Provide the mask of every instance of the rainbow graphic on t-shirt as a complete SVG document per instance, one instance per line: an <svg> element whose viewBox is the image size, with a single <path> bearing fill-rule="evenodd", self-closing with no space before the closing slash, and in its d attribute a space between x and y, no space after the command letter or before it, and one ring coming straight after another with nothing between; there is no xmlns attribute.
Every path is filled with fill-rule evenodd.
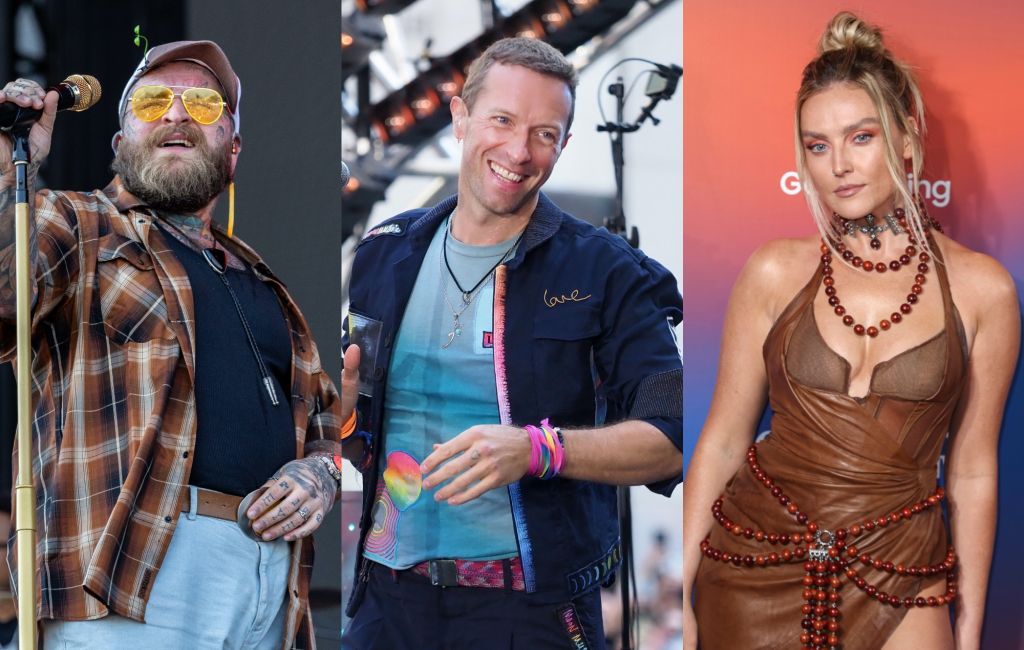
<svg viewBox="0 0 1024 650"><path fill-rule="evenodd" d="M376 498L372 513L372 526L366 538L365 547L366 551L383 559L395 559L401 512L407 509L417 501L422 491L422 475L419 468L419 462L412 456L404 452L393 452L387 455L387 466L383 474L384 480L383 484L378 484Z"/></svg>
<svg viewBox="0 0 1024 650"><path fill-rule="evenodd" d="M393 452L387 455L387 467L383 474L385 484L393 502L399 511L404 511L418 500L422 487L422 476L418 461L410 455L404 452Z"/></svg>

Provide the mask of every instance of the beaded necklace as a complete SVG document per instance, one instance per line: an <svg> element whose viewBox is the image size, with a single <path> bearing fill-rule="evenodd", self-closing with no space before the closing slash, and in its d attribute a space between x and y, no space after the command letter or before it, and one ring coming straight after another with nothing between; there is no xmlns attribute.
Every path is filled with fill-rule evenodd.
<svg viewBox="0 0 1024 650"><path fill-rule="evenodd" d="M855 335L862 336L866 334L872 338L891 329L892 325L902 322L904 316L909 315L922 294L929 270L930 255L926 252L917 250L917 241L912 234L908 234L909 243L902 256L887 263L865 260L855 255L841 241L835 246L845 261L867 272L874 271L881 274L889 270L896 272L911 264L915 255L919 261L913 283L905 300L887 319L883 318L877 325L866 326L858 322L844 307L837 292L834 275L832 249L822 240L820 246L822 266L822 284L829 303L837 317L841 318L844 325L851 327ZM902 209L897 209L895 218L899 220L901 231L908 231L905 214Z"/></svg>

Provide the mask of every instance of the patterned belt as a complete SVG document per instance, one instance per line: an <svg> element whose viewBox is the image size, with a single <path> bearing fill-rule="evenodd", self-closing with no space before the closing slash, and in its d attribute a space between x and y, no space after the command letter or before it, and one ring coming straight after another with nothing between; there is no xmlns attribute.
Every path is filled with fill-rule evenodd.
<svg viewBox="0 0 1024 650"><path fill-rule="evenodd" d="M476 561L462 560L432 560L423 562L412 567L409 571L429 579L433 586L454 587L510 588L515 591L525 591L525 585L521 561L519 557L506 560Z"/></svg>

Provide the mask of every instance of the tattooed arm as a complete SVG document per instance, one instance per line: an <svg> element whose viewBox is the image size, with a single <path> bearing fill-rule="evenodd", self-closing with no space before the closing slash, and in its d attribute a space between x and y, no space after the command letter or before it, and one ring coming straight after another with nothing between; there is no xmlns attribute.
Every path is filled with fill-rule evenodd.
<svg viewBox="0 0 1024 650"><path fill-rule="evenodd" d="M14 221L15 207L15 167L12 161L13 142L7 134L0 136L0 318L13 319L15 315L15 228ZM23 79L19 79L7 84L0 92L0 104L11 103L27 108L42 109L44 113L30 131L29 144L31 162L27 170L30 190L34 186L38 169L48 154L57 104L57 93L53 91L47 93L37 83ZM38 254L38 243L35 224L30 219L30 258L34 267ZM31 206L34 197L30 192L29 201Z"/></svg>
<svg viewBox="0 0 1024 650"><path fill-rule="evenodd" d="M287 463L265 484L266 490L247 512L253 528L265 540L271 540L283 536L288 542L310 535L320 526L324 518L333 506L339 491L338 483L331 474L321 457L340 453L340 443L326 440L314 440L306 444L307 456Z"/></svg>
<svg viewBox="0 0 1024 650"><path fill-rule="evenodd" d="M341 453L340 432L340 400L334 385L320 367L319 356L314 346L311 362L316 369L313 379L317 387L314 392L314 404L306 431L304 457L287 463L264 485L265 491L247 512L253 528L266 541L283 536L288 542L310 535L318 528L340 495L340 486L324 460L333 464L333 456Z"/></svg>

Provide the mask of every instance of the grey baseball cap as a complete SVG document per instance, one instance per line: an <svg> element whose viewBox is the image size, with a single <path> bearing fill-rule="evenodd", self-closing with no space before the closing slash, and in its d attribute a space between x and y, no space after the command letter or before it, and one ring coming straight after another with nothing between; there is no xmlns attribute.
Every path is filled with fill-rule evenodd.
<svg viewBox="0 0 1024 650"><path fill-rule="evenodd" d="M208 69L215 77L226 95L225 99L233 121L235 135L239 134L240 124L239 104L241 95L241 82L233 70L225 54L217 44L211 41L177 41L156 46L148 50L129 79L122 93L118 109L119 120L123 120L130 92L140 77L161 65L176 61L185 61L195 63Z"/></svg>

